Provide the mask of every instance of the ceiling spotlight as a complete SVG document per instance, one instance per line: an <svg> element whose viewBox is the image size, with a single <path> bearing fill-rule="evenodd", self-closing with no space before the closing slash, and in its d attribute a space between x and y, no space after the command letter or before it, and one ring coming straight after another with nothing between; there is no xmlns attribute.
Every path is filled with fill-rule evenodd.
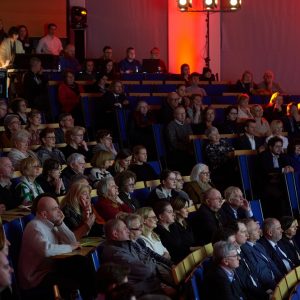
<svg viewBox="0 0 300 300"><path fill-rule="evenodd" d="M235 10L241 7L241 4L242 0L229 0L229 7L231 10Z"/></svg>
<svg viewBox="0 0 300 300"><path fill-rule="evenodd" d="M186 11L190 8L192 7L192 0L178 0L178 7L180 10L181 11Z"/></svg>
<svg viewBox="0 0 300 300"><path fill-rule="evenodd" d="M218 0L204 0L203 3L204 9L207 10L212 10L216 9L218 4Z"/></svg>

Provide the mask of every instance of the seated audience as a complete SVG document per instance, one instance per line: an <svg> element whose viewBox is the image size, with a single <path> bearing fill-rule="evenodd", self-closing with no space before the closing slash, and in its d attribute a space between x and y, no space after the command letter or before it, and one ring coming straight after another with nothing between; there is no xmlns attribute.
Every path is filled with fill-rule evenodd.
<svg viewBox="0 0 300 300"><path fill-rule="evenodd" d="M51 194L57 196L65 195L66 191L63 181L61 177L61 173L62 167L60 162L55 159L50 158L45 160L43 165L42 174L38 176L36 180L37 182L41 187L45 193Z"/></svg>
<svg viewBox="0 0 300 300"><path fill-rule="evenodd" d="M86 59L84 63L82 72L79 72L78 79L78 80L85 81L94 81L97 79L97 75L94 62L92 59Z"/></svg>
<svg viewBox="0 0 300 300"><path fill-rule="evenodd" d="M188 194L189 198L193 201L194 205L200 204L203 203L204 199L204 193L209 189L213 187L210 177L210 172L208 166L204 164L200 163L194 166L191 172L190 177L190 181L185 183L183 187L184 191Z"/></svg>
<svg viewBox="0 0 300 300"><path fill-rule="evenodd" d="M272 137L276 136L282 139L283 143L283 150L286 151L288 147L289 142L287 137L286 137L282 135L283 131L283 122L280 120L273 119L270 125L271 134L266 138L266 144Z"/></svg>
<svg viewBox="0 0 300 300"><path fill-rule="evenodd" d="M261 238L258 242L263 246L268 255L276 265L282 274L286 274L294 268L297 267L290 258L283 245L278 242L282 239L282 230L280 222L274 218L268 218L264 220L262 232L263 232L263 236Z"/></svg>
<svg viewBox="0 0 300 300"><path fill-rule="evenodd" d="M126 170L116 175L115 180L116 183L119 189L119 198L126 204L131 208L132 212L134 212L141 206L137 199L135 199L132 195L133 192L135 187L136 177L135 173L132 172L128 170Z"/></svg>
<svg viewBox="0 0 300 300"><path fill-rule="evenodd" d="M85 156L86 160L90 160L91 156L90 150L88 148L86 141L84 140L85 128L83 127L78 126L74 126L74 127L68 130L65 135L65 140L67 144L65 147L61 148L62 151L66 159L72 154L75 153L79 153Z"/></svg>
<svg viewBox="0 0 300 300"><path fill-rule="evenodd" d="M153 251L160 255L165 257L165 258L169 259L171 258L169 253L167 249L163 246L161 241L159 237L154 231L154 230L157 226L158 220L152 208L150 207L140 207L136 212L137 214L141 216L143 223L141 239L143 239L147 247L148 247Z"/></svg>
<svg viewBox="0 0 300 300"><path fill-rule="evenodd" d="M161 111L161 120L160 120L162 124L166 125L174 119L174 113L175 109L179 106L180 97L179 96L176 92L172 92L168 93L166 100L163 101Z"/></svg>
<svg viewBox="0 0 300 300"><path fill-rule="evenodd" d="M283 119L284 127L284 131L287 131L289 136L293 137L297 136L296 137L300 136L300 112L299 114L297 103L293 102L290 102L287 106L286 116Z"/></svg>
<svg viewBox="0 0 300 300"><path fill-rule="evenodd" d="M109 59L104 63L102 72L107 76L108 80L115 80L119 78L119 74L116 69L118 69L113 61L114 60Z"/></svg>
<svg viewBox="0 0 300 300"><path fill-rule="evenodd" d="M153 207L157 201L161 200L165 200L169 201L173 198L177 197L179 193L175 190L176 188L176 175L173 171L169 170L163 170L160 175L160 182L161 184L151 190L147 200L149 206Z"/></svg>
<svg viewBox="0 0 300 300"><path fill-rule="evenodd" d="M108 60L112 60L113 52L113 50L111 46L103 46L105 47L101 50L103 51L103 55L97 60L97 64L96 65L97 69L100 73L104 73L105 67L104 67L106 63Z"/></svg>
<svg viewBox="0 0 300 300"><path fill-rule="evenodd" d="M197 245L204 245L211 242L212 238L216 231L222 227L222 221L220 216L219 211L223 203L223 199L221 194L216 188L211 188L205 192L204 198L204 202L196 212L190 222L190 224L194 233L195 238Z"/></svg>
<svg viewBox="0 0 300 300"><path fill-rule="evenodd" d="M61 71L63 71L67 70L71 71L75 74L81 70L81 66L79 62L75 56L75 46L72 44L67 44L65 48L64 47L63 55L59 57L59 62L61 66Z"/></svg>
<svg viewBox="0 0 300 300"><path fill-rule="evenodd" d="M108 92L109 85L108 82L108 77L105 75L107 74L100 73L96 81L93 85L89 86L86 86L85 90L88 92L93 93L99 93L100 95L101 96Z"/></svg>
<svg viewBox="0 0 300 300"><path fill-rule="evenodd" d="M250 110L254 119L256 123L255 134L255 136L261 137L265 137L270 135L271 132L270 127L268 121L264 118L263 117L263 109L261 105L257 104L256 104L252 106Z"/></svg>
<svg viewBox="0 0 300 300"><path fill-rule="evenodd" d="M59 124L59 128L56 128L55 131L55 135L56 139L55 142L56 144L60 144L65 143L65 133L70 129L74 127L74 120L73 116L69 113L63 113L59 115L58 120Z"/></svg>
<svg viewBox="0 0 300 300"><path fill-rule="evenodd" d="M284 99L283 101L283 96L277 92L272 95L270 100L268 104L264 109L264 115L266 119L270 122L273 120L282 120L284 117L286 113L286 108L287 107L283 106Z"/></svg>
<svg viewBox="0 0 300 300"><path fill-rule="evenodd" d="M126 73L137 73L141 71L141 65L139 61L135 59L136 53L135 54L135 50L133 47L129 47L126 51L126 57L122 60L119 63L119 69L121 74Z"/></svg>
<svg viewBox="0 0 300 300"><path fill-rule="evenodd" d="M25 25L22 25L18 26L18 39L22 44L24 50L26 54L31 54L33 50L33 46L32 43L29 38L29 33L27 28Z"/></svg>
<svg viewBox="0 0 300 300"><path fill-rule="evenodd" d="M185 200L188 204L188 206L192 205L193 203L194 202L190 199L188 194L183 190L184 180L180 172L178 171L173 171L176 177L176 186L175 190L178 194L178 196Z"/></svg>
<svg viewBox="0 0 300 300"><path fill-rule="evenodd" d="M299 266L300 262L300 250L294 238L296 236L298 228L298 221L294 217L288 216L284 216L280 219L280 223L282 228L282 239L278 242L281 248L285 249L285 251L287 255L291 260L295 266Z"/></svg>
<svg viewBox="0 0 300 300"><path fill-rule="evenodd" d="M132 154L130 150L128 149L123 149L119 151L115 158L114 164L110 167L109 167L108 171L110 172L112 176L116 176L117 174L127 170L132 161Z"/></svg>
<svg viewBox="0 0 300 300"><path fill-rule="evenodd" d="M190 103L190 99L186 94L186 85L184 84L178 84L176 87L176 92L179 96L179 105L181 105L185 107L187 109L189 107ZM201 99L202 102L202 97L198 95Z"/></svg>
<svg viewBox="0 0 300 300"><path fill-rule="evenodd" d="M294 172L299 172L300 170L300 140L298 139L294 139L289 145L287 151L289 157L290 163L294 170Z"/></svg>
<svg viewBox="0 0 300 300"><path fill-rule="evenodd" d="M190 124L185 123L186 119L186 113L184 107L177 107L174 111L174 119L167 126L166 131L166 135L169 154L168 157L169 163L174 169L178 169L180 171L184 174L187 174L190 170L193 164L194 160L193 156L192 151L191 143L189 139L189 135L192 135L192 129ZM184 157L184 160L181 159Z"/></svg>
<svg viewBox="0 0 300 300"><path fill-rule="evenodd" d="M263 81L258 84L256 88L255 93L259 94L260 95L271 95L276 92L283 93L283 91L278 83L274 82L274 75L272 71L269 70L265 71L265 72L263 76Z"/></svg>
<svg viewBox="0 0 300 300"><path fill-rule="evenodd" d="M96 140L97 144L93 147L92 152L95 153L101 150L110 152L113 156L114 159L117 154L117 152L115 148L113 143L113 139L110 131L103 129L99 130L98 129L96 136Z"/></svg>
<svg viewBox="0 0 300 300"><path fill-rule="evenodd" d="M58 101L60 105L61 109L62 112L72 114L72 115L80 125L83 121L80 99L80 93L84 93L83 87L75 82L75 76L73 72L71 71L65 71L63 75L63 82L59 85L58 90Z"/></svg>
<svg viewBox="0 0 300 300"><path fill-rule="evenodd" d="M45 160L49 159L53 159L57 160L60 164L65 164L66 160L64 155L59 149L55 147L55 140L56 138L54 129L46 127L40 131L40 135L39 135L41 143L41 145L36 151L36 153L43 167Z"/></svg>
<svg viewBox="0 0 300 300"><path fill-rule="evenodd" d="M139 296L143 294L155 293L161 293L160 281L157 273L156 264L150 257L138 252L133 246L133 242L129 239L129 230L124 222L119 219L115 219L108 221L105 225L105 233L107 240L103 248L101 259L103 263L112 262L131 269L128 275L128 282L133 284L136 294Z"/></svg>
<svg viewBox="0 0 300 300"><path fill-rule="evenodd" d="M208 81L211 85L211 82L216 80L215 77L215 76L212 72L212 70L208 67L203 67L203 69L202 73L200 77L200 81Z"/></svg>
<svg viewBox="0 0 300 300"><path fill-rule="evenodd" d="M129 213L133 211L127 204L120 199L118 195L119 195L118 186L116 185L113 177L107 177L100 180L97 186L98 199L94 207L99 215L106 221L114 218L120 212L125 212Z"/></svg>
<svg viewBox="0 0 300 300"><path fill-rule="evenodd" d="M28 115L28 119L26 127L26 130L31 134L29 144L30 146L34 145L38 145L41 144L40 137L40 131L39 126L40 126L42 121L41 118L41 112L37 110L34 109L30 111Z"/></svg>
<svg viewBox="0 0 300 300"><path fill-rule="evenodd" d="M244 150L257 150L260 152L264 150L266 148L262 145L264 145L264 139L256 136L255 137L256 121L252 119L249 119L245 121L244 126L244 134L240 136L236 144L237 144L237 149Z"/></svg>
<svg viewBox="0 0 300 300"><path fill-rule="evenodd" d="M242 123L249 119L253 119L253 116L250 111L249 102L249 96L246 94L240 94L237 99L238 113L237 117L237 121L238 123Z"/></svg>
<svg viewBox="0 0 300 300"><path fill-rule="evenodd" d="M135 173L136 177L136 181L147 181L157 179L159 176L154 170L147 162L147 148L142 145L135 145L133 149L133 158L132 162L129 167L129 170Z"/></svg>
<svg viewBox="0 0 300 300"><path fill-rule="evenodd" d="M6 114L7 116L8 108L7 103L5 99L0 99L0 126L4 126L4 121Z"/></svg>
<svg viewBox="0 0 300 300"><path fill-rule="evenodd" d="M205 299L216 300L220 299L220 295L222 295L222 299L226 300L241 299L247 299L242 288L241 284L236 275L235 270L239 267L240 263L239 255L236 246L232 243L221 241L214 244L213 256L213 260L214 264L204 277L203 287L203 291Z"/></svg>
<svg viewBox="0 0 300 300"><path fill-rule="evenodd" d="M180 73L181 77L180 79L184 80L186 84L188 84L190 80L190 67L189 65L185 63L186 64L182 64L180 68Z"/></svg>
<svg viewBox="0 0 300 300"><path fill-rule="evenodd" d="M14 169L12 163L9 158L5 157L0 157L0 214L1 214L6 210L12 209L17 207L17 202L15 196L15 188L12 184L11 180L13 176Z"/></svg>
<svg viewBox="0 0 300 300"><path fill-rule="evenodd" d="M27 103L25 99L21 98L17 98L13 99L10 105L10 108L13 113L19 116L20 122L21 120L21 125L26 125L27 123Z"/></svg>
<svg viewBox="0 0 300 300"><path fill-rule="evenodd" d="M237 123L238 110L236 106L229 105L229 106L225 108L225 119L224 123L219 126L219 129L222 134L237 134L241 132L241 126Z"/></svg>
<svg viewBox="0 0 300 300"><path fill-rule="evenodd" d="M222 222L225 224L229 223L235 220L249 218L253 217L253 213L250 206L249 202L245 199L241 190L237 187L233 186L229 186L224 192L225 201L222 206L219 212L222 218Z"/></svg>
<svg viewBox="0 0 300 300"><path fill-rule="evenodd" d="M192 125L192 127L195 125L200 124L202 120L202 116L204 108L203 105L202 100L202 96L196 94L192 94L190 98L191 103L190 104L186 109L187 117L190 121Z"/></svg>
<svg viewBox="0 0 300 300"><path fill-rule="evenodd" d="M4 69L12 65L13 61L14 58L16 54L21 54L25 53L22 44L18 39L18 28L14 26L9 29L8 33L8 37L3 40L0 45L0 68L4 68Z"/></svg>
<svg viewBox="0 0 300 300"><path fill-rule="evenodd" d="M95 215L92 208L91 201L91 187L88 185L77 183L72 184L66 195L64 197L62 201L60 206L65 216L64 222L68 227L74 234L77 240L79 240L85 236L99 236L103 234L102 226L95 223Z"/></svg>
<svg viewBox="0 0 300 300"><path fill-rule="evenodd" d="M26 206L32 206L33 201L36 197L44 192L42 188L39 184L36 179L40 174L40 163L36 158L28 157L20 161L20 170L22 174L20 181L16 187L15 191L17 200L19 204Z"/></svg>
<svg viewBox="0 0 300 300"><path fill-rule="evenodd" d="M253 81L253 75L250 71L246 70L242 75L241 79L237 81L235 89L236 89L236 92L251 95L255 88L256 88L256 84Z"/></svg>
<svg viewBox="0 0 300 300"><path fill-rule="evenodd" d="M99 181L103 178L110 177L112 176L109 171L106 170L110 167L111 167L114 161L112 153L107 151L99 150L93 156L91 162L92 167L93 167L90 171L89 179L90 179L92 187L96 188Z"/></svg>
<svg viewBox="0 0 300 300"><path fill-rule="evenodd" d="M20 256L22 258L19 263L19 282L25 296L32 299L49 299L49 295L52 295L53 285L57 284L63 297L69 297L72 290L79 289L84 299L90 299L94 296L93 271L86 260L84 256L73 256L57 261L52 256L69 253L80 247L80 245L75 236L68 228L63 221L65 217L59 207L57 200L46 194L43 194L35 200L34 206L34 210L36 217L27 225L23 235Z"/></svg>
<svg viewBox="0 0 300 300"><path fill-rule="evenodd" d="M11 139L13 147L7 156L11 160L15 170L19 170L20 161L25 158L30 157L37 159L37 157L35 153L28 149L29 147L30 133L24 129L22 129L13 134L12 139Z"/></svg>
<svg viewBox="0 0 300 300"><path fill-rule="evenodd" d="M189 85L186 89L186 93L189 95L196 94L201 96L202 97L207 96L207 94L205 90L199 86L200 82L200 76L202 76L198 73L195 72L190 75L190 78Z"/></svg>
<svg viewBox="0 0 300 300"><path fill-rule="evenodd" d="M198 124L193 126L193 133L196 134L204 134L207 129L213 127L217 127L215 120L215 110L213 107L209 106L203 110L203 115L201 123Z"/></svg>
<svg viewBox="0 0 300 300"><path fill-rule="evenodd" d="M84 174L85 166L85 157L81 154L77 153L73 153L68 157L67 162L67 167L63 170L61 175L64 183L65 185L66 190L68 190L73 177L78 174Z"/></svg>
<svg viewBox="0 0 300 300"><path fill-rule="evenodd" d="M153 47L150 52L150 58L153 59L159 59L159 65L157 71L157 73L167 73L167 69L166 65L164 61L160 59L160 49L157 47Z"/></svg>
<svg viewBox="0 0 300 300"><path fill-rule="evenodd" d="M1 132L0 138L1 148L9 148L13 147L13 144L11 139L14 134L20 130L21 130L21 122L19 116L15 114L7 114L4 119L4 127L5 131Z"/></svg>

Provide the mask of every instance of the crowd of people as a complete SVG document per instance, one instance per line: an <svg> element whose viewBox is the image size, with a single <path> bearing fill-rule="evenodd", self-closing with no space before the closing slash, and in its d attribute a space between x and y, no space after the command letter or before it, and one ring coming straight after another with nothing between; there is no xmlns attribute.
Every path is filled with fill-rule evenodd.
<svg viewBox="0 0 300 300"><path fill-rule="evenodd" d="M229 105L225 110L225 119L218 123L214 106L205 106L202 101L207 94L200 82L217 79L209 68L204 68L202 73L190 73L188 64L183 64L178 78L185 82L169 93L159 110L152 110L145 98L133 107L124 91L120 76L141 71L141 64L135 57L135 48L129 47L126 52L126 58L118 64L112 59L112 47L103 47L103 56L98 60L86 60L83 70L75 57L75 47L69 44L63 49L60 40L55 36L56 24L48 24L48 34L39 41L35 53L62 54L60 64L64 77L57 90L61 113L58 117L59 127L39 129L42 122L50 120L47 81L40 58L32 57L29 71L24 74L21 91L17 98L0 100L0 123L5 129L0 136L0 148L10 148L9 154L0 157L0 213L19 207L31 208L35 216L27 225L24 231L18 262L15 272L23 299L52 299L52 285L58 285L64 298L78 288L84 299L161 299L176 299L180 293L172 279L171 268L191 252L208 243L214 243L213 258L205 266L203 290L205 299L252 299L269 299L276 285L285 274L300 264L300 251L295 240L298 224L291 214L282 174L300 171L300 115L295 101L284 106L282 92L271 71L266 71L260 84L254 84L252 73L246 70L233 88L239 94L236 105ZM253 214L249 203L241 191L238 169L231 154L236 149L257 151L253 188L261 200L265 219L261 229ZM0 62L3 68L9 66L14 55L18 53L34 53L29 41L26 26L10 29L0 45ZM99 93L101 100L97 106L97 134L91 138L97 142L92 148L86 143L89 137L83 117L79 94L85 90L74 79L93 81L85 91ZM86 257L76 256L56 261L53 257L80 248L79 239L89 236L106 237L98 250L102 267L96 276ZM158 175L148 162L148 154L152 160L157 160L151 126L158 123L163 125L163 135L167 148L166 160L169 169L164 168ZM17 289L10 289L12 269L7 260L9 241L4 238L0 250L0 291L5 299L14 299ZM115 118L115 110L130 110L128 121L128 148L119 148ZM205 164L195 162L193 147L188 137L193 134L204 135L202 152ZM135 182L156 180L161 180L143 199L136 197ZM267 106L249 104L252 95L271 97ZM237 134L235 142L221 138L221 134ZM151 58L159 59L159 49L155 47L151 50ZM198 210L190 217L187 208L193 204ZM18 180L13 179L13 171L20 171L22 175ZM164 62L160 60L160 72L168 72ZM97 199L92 201L91 196L92 188L97 190ZM182 175L190 175L190 180L184 181Z"/></svg>

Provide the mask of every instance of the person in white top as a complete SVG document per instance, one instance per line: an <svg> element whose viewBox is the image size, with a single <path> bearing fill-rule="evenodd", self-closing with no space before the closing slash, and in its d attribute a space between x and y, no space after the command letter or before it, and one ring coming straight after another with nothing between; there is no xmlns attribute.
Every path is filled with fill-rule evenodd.
<svg viewBox="0 0 300 300"><path fill-rule="evenodd" d="M283 151L286 151L289 143L288 138L282 135L283 131L283 122L280 120L273 120L270 125L271 133L271 135L266 138L266 144L272 137L276 136L281 138L283 142Z"/></svg>
<svg viewBox="0 0 300 300"><path fill-rule="evenodd" d="M57 27L55 24L51 23L48 26L48 34L39 40L39 41L38 45L36 49L36 53L41 54L48 54L59 55L63 49L62 44L59 38L55 36L56 31Z"/></svg>
<svg viewBox="0 0 300 300"><path fill-rule="evenodd" d="M139 237L144 240L147 246L148 247L152 250L160 255L166 257L164 258L170 259L170 255L166 248L163 246L160 240L158 235L152 231L157 227L157 224L158 220L152 208L150 207L142 207L135 212L142 217L143 221L143 224L142 235Z"/></svg>

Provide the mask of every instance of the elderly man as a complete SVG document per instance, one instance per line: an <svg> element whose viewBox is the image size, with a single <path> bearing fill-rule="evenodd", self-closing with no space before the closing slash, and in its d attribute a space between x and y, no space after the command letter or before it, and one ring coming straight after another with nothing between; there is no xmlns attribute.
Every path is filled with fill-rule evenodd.
<svg viewBox="0 0 300 300"><path fill-rule="evenodd" d="M230 186L224 191L225 201L220 210L220 214L224 223L228 223L231 221L239 219L249 218L253 216L253 214L250 206L248 201L244 198L242 191L237 187L233 186Z"/></svg>
<svg viewBox="0 0 300 300"><path fill-rule="evenodd" d="M85 166L85 157L81 154L77 153L73 153L68 157L67 162L67 166L62 172L61 176L63 180L66 189L67 191L69 187L72 180L72 177L78 174L84 174Z"/></svg>
<svg viewBox="0 0 300 300"><path fill-rule="evenodd" d="M130 268L130 272L128 275L128 282L133 284L137 295L139 296L143 294L154 293L160 293L162 292L157 274L156 263L148 256L143 255L143 253L138 253L129 237L129 230L123 221L116 219L112 219L105 224L105 233L107 240L103 248L102 257L103 263L110 262L122 265Z"/></svg>
<svg viewBox="0 0 300 300"><path fill-rule="evenodd" d="M11 180L13 175L14 169L12 163L9 158L5 157L0 157L0 214L4 212L4 211L8 209L12 209L17 207L17 203L14 196L14 189L12 188L12 184Z"/></svg>
<svg viewBox="0 0 300 300"><path fill-rule="evenodd" d="M48 54L59 55L63 49L62 44L59 38L55 35L57 27L55 24L51 23L48 26L48 34L39 40L36 50L36 53L41 54Z"/></svg>
<svg viewBox="0 0 300 300"><path fill-rule="evenodd" d="M248 234L248 238L246 242L241 246L241 250L244 256L250 267L256 275L261 285L266 291L270 289L273 290L275 287L277 282L283 277L284 273L281 272L276 265L272 260L268 254L265 249L261 244L256 242L260 239L261 232L260 227L258 223L252 219L244 219L243 222L247 229Z"/></svg>
<svg viewBox="0 0 300 300"><path fill-rule="evenodd" d="M0 251L0 299L6 299L4 300L14 299L10 287L12 283L12 276L13 270L10 265L7 257L3 251Z"/></svg>
<svg viewBox="0 0 300 300"><path fill-rule="evenodd" d="M206 299L212 300L216 300L220 299L220 297L224 300L236 300L247 299L241 287L240 282L235 273L235 271L239 266L240 262L240 258L236 247L234 244L227 242L221 241L214 244L213 259L214 263L214 267L204 276L203 291Z"/></svg>
<svg viewBox="0 0 300 300"><path fill-rule="evenodd" d="M271 95L276 92L283 93L283 91L280 86L279 84L274 82L274 73L270 70L266 70L263 76L263 81L257 85L257 93L263 95Z"/></svg>
<svg viewBox="0 0 300 300"><path fill-rule="evenodd" d="M204 204L202 204L191 220L191 224L196 240L196 244L204 245L211 242L212 238L216 231L222 228L222 224L220 216L219 211L223 203L223 199L221 194L216 188L211 188L205 192L204 197Z"/></svg>
<svg viewBox="0 0 300 300"><path fill-rule="evenodd" d="M167 143L169 152L168 156L171 168L176 169L187 175L190 171L194 163L194 160L192 154L192 148L191 144L189 140L189 135L193 135L192 129L190 125L186 123L186 112L184 107L178 106L174 111L174 119L167 126L166 131Z"/></svg>
<svg viewBox="0 0 300 300"><path fill-rule="evenodd" d="M281 273L285 274L295 267L294 263L292 261L287 254L284 246L278 244L282 237L282 230L280 222L274 218L268 218L264 220L263 227L263 237L258 242L264 247L266 251L269 256L277 266Z"/></svg>

